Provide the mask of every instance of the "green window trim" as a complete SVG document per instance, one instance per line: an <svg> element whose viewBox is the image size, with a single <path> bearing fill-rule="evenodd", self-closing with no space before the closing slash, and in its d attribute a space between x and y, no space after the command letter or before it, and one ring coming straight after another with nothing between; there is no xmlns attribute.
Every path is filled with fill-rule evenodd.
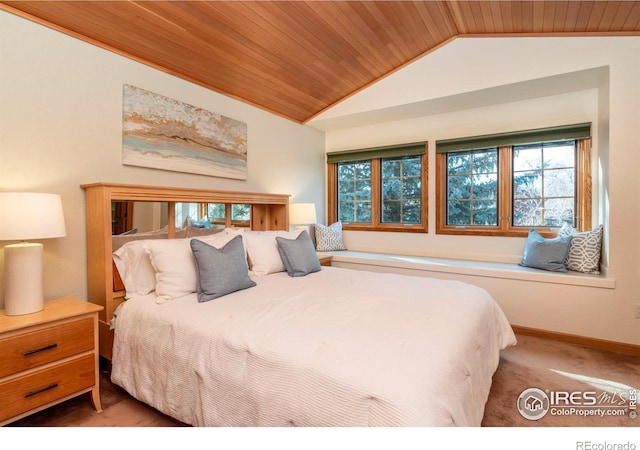
<svg viewBox="0 0 640 450"><path fill-rule="evenodd" d="M466 151L485 148L494 147L513 146L534 143L541 143L555 141L584 139L591 137L591 123L582 123L580 124L568 125L505 133L478 136L443 140L436 141L436 153L445 153Z"/></svg>
<svg viewBox="0 0 640 450"><path fill-rule="evenodd" d="M409 156L416 156L426 154L426 141L406 144L353 150L346 151L332 152L327 153L327 163L331 164L335 163L356 161L372 159L387 158L393 158Z"/></svg>

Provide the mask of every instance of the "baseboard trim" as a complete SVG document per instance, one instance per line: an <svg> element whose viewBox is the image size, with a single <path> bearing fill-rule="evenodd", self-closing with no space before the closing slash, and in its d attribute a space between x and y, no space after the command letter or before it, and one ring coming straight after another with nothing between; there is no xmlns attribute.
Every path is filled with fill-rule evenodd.
<svg viewBox="0 0 640 450"><path fill-rule="evenodd" d="M636 356L640 356L640 345L619 342L581 336L551 331L532 328L515 325L512 326L513 331L517 334L539 337L569 343L591 348L615 352Z"/></svg>

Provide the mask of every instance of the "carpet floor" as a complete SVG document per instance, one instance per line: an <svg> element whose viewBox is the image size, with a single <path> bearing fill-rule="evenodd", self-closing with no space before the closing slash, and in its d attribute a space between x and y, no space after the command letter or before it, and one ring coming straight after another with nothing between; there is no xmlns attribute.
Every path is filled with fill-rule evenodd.
<svg viewBox="0 0 640 450"><path fill-rule="evenodd" d="M635 417L629 408L629 394L634 388L640 398L640 357L593 349L537 337L518 335L518 345L502 350L499 366L495 374L482 423L483 427L640 427L640 417ZM101 397L103 412L98 414L93 410L87 396L81 396L15 422L9 425L13 427L174 427L183 425L133 398L120 388L109 381L108 373L101 372ZM573 402L591 403L595 401L597 405L590 407L578 405L573 412L568 408L556 408L567 415L554 414L550 407L547 414L537 420L528 420L518 410L518 399L521 393L530 388L537 388L552 396L565 392L574 394ZM613 415L588 415L597 409ZM605 411L624 411L624 415L614 415ZM559 404L568 406L571 400L567 398Z"/></svg>

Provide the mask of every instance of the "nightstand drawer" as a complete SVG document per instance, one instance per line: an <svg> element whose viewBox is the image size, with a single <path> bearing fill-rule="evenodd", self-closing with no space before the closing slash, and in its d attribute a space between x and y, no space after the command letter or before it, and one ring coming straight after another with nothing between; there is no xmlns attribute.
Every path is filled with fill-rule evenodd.
<svg viewBox="0 0 640 450"><path fill-rule="evenodd" d="M0 383L0 421L16 416L30 410L75 393L83 389L90 388L95 385L95 357L92 353L33 373Z"/></svg>
<svg viewBox="0 0 640 450"><path fill-rule="evenodd" d="M77 354L94 349L93 317L88 317L83 319L70 322L39 330L29 332L0 339L0 378L39 366Z"/></svg>

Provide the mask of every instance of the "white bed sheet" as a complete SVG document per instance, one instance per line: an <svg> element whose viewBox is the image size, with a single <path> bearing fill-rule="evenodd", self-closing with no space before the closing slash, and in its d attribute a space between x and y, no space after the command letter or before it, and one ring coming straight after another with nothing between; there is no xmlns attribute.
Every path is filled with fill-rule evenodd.
<svg viewBox="0 0 640 450"><path fill-rule="evenodd" d="M517 341L500 307L485 290L462 282L325 267L319 272L295 279L281 273L255 278L258 286L205 303L198 303L196 293L158 305L152 295L129 299L118 314L115 331L112 380L140 400L185 423L197 426L480 426L500 350Z"/></svg>

